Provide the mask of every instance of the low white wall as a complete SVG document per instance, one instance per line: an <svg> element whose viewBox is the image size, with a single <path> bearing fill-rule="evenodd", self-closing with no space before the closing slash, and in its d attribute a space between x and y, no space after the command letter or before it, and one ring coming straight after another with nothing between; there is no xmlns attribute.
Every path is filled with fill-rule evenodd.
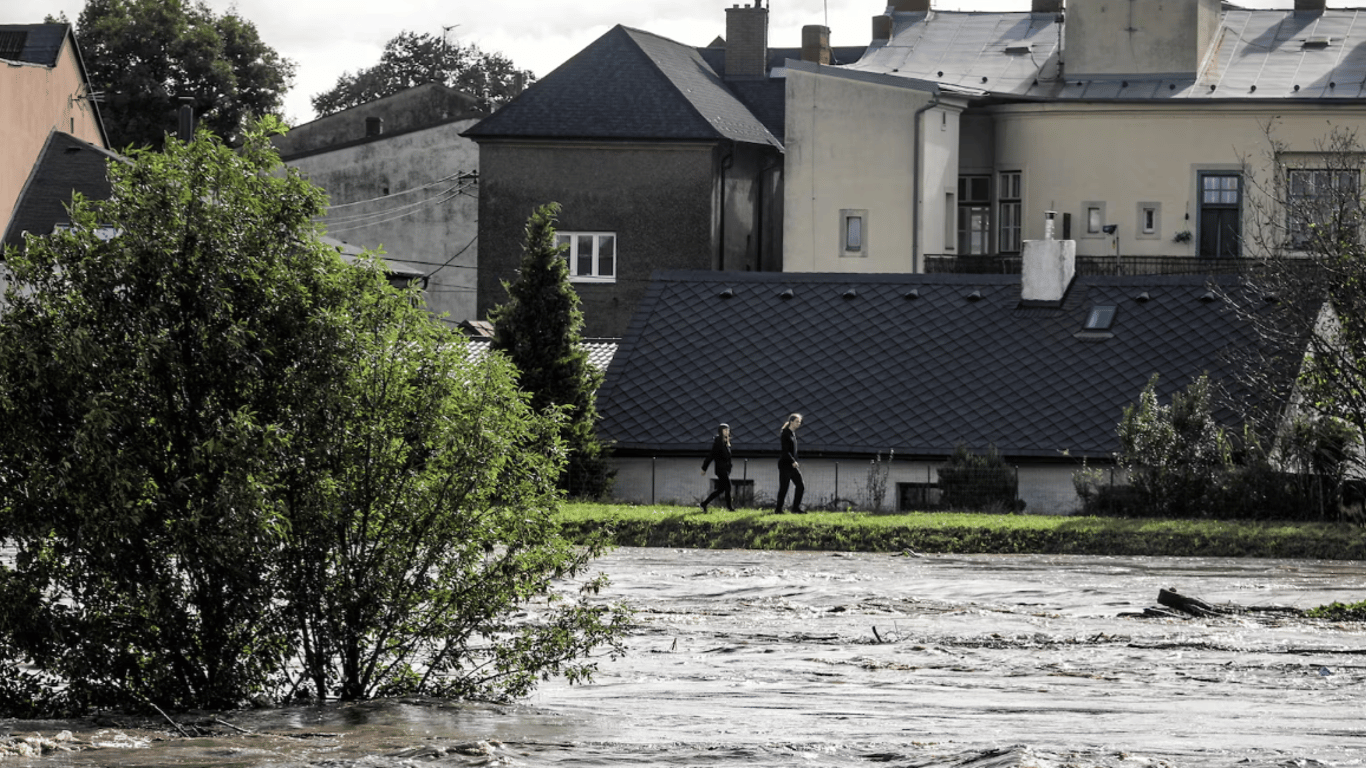
<svg viewBox="0 0 1366 768"><path fill-rule="evenodd" d="M613 460L617 473L612 495L614 500L626 503L695 506L710 492L714 473L709 470L705 476L700 471L702 459L700 455L694 458L617 458ZM872 508L869 477L872 465L869 460L807 460L800 462L806 491L803 506L810 508ZM1080 467L1065 465L1023 465L1018 468L1018 493L1026 514L1075 514L1082 506L1073 484L1073 475ZM940 461L894 461L888 469L881 509L889 512L898 508L898 484L923 486L937 483ZM736 460L732 481L752 481L753 508L773 508L778 487L777 459ZM937 490L930 488L927 494L931 503L938 499ZM787 505L792 504L792 494L789 490Z"/></svg>

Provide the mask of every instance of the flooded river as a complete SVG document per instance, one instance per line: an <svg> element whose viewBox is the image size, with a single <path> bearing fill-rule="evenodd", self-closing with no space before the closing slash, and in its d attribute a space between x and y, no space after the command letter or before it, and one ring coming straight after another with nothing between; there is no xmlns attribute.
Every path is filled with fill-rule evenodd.
<svg viewBox="0 0 1366 768"><path fill-rule="evenodd" d="M1306 607L1366 599L1366 563L1277 560L1013 556L940 556L649 549L617 549L598 564L613 580L610 598L629 600L639 611L628 658L603 663L593 685L549 683L517 707L473 706L415 700L202 715L196 720L213 735L186 740L112 721L48 723L0 721L0 735L52 737L66 729L82 750L2 761L9 765L136 766L549 766L885 766L926 767L1359 766L1366 762L1366 626L1289 619L1270 611L1200 619L1139 618L1164 587L1220 604Z"/></svg>

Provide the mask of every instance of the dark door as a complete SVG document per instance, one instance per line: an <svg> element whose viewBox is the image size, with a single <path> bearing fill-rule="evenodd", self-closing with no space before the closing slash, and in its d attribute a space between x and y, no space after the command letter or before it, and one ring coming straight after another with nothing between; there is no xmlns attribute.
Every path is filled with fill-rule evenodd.
<svg viewBox="0 0 1366 768"><path fill-rule="evenodd" d="M1239 174L1209 174L1201 174L1201 204L1199 222L1199 255L1203 257L1226 258L1235 258L1240 255L1241 233L1241 178Z"/></svg>

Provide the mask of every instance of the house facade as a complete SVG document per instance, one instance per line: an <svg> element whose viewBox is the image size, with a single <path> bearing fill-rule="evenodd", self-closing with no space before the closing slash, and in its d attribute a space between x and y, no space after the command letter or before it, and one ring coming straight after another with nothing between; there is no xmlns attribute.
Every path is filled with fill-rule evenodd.
<svg viewBox="0 0 1366 768"><path fill-rule="evenodd" d="M52 133L57 130L98 149L108 149L108 141L99 114L96 95L90 91L84 65L73 33L69 24L0 24L0 121L0 231L7 229L24 186Z"/></svg>
<svg viewBox="0 0 1366 768"><path fill-rule="evenodd" d="M472 96L433 82L295 127L274 141L284 163L295 168L329 193L329 209L324 225L329 236L356 249L382 250L392 269L397 265L423 283L428 308L454 325L476 317L476 292L480 250L477 224L480 159L477 145L461 134L485 116Z"/></svg>
<svg viewBox="0 0 1366 768"><path fill-rule="evenodd" d="M774 55L767 42L768 9L758 2L728 8L726 40L704 49L691 47L639 30L617 26L465 134L479 143L481 163L479 317L507 299L502 283L516 279L526 220L536 208L552 202L561 206L557 229L568 252L571 278L581 297L587 337L620 338L656 269L759 271L782 268L782 168L783 82L771 76Z"/></svg>
<svg viewBox="0 0 1366 768"><path fill-rule="evenodd" d="M1324 163L1322 145L1334 127L1354 131L1366 118L1366 11L1326 9L1323 1L1301 0L1294 10L1249 10L1211 0L1116 4L1097 0L1034 0L1029 11L994 13L937 10L929 0L897 0L873 20L873 41L859 61L841 67L796 62L787 69L787 205L808 204L811 214L785 220L784 270L856 272L925 271L946 260L996 256L1018 263L1024 241L1042 238L1043 211L1058 211L1059 236L1076 239L1079 257L1242 257L1260 240L1273 243L1277 237L1253 229L1295 224L1275 221L1276 187L1287 183L1287 164L1307 174Z"/></svg>

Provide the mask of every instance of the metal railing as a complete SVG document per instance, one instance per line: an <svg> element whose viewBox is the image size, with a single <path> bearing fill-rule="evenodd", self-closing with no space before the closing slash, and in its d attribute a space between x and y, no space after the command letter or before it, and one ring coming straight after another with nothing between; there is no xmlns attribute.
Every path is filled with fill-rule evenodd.
<svg viewBox="0 0 1366 768"><path fill-rule="evenodd" d="M1237 274L1257 264L1256 260L1236 258L1214 258L1183 256L1077 256L1075 272L1079 275L1196 275ZM939 274L1020 274L1022 260L1019 255L966 255L932 254L925 257L925 272Z"/></svg>

